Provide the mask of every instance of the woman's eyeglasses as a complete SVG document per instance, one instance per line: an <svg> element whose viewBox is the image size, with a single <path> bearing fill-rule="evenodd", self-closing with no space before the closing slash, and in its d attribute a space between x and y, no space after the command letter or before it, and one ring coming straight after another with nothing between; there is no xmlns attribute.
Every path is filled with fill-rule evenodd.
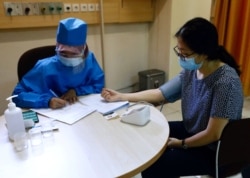
<svg viewBox="0 0 250 178"><path fill-rule="evenodd" d="M179 46L175 46L173 49L177 56L180 57L181 60L186 61L186 59L190 56L194 54L194 52L190 54L186 55L181 54L181 52L178 47Z"/></svg>

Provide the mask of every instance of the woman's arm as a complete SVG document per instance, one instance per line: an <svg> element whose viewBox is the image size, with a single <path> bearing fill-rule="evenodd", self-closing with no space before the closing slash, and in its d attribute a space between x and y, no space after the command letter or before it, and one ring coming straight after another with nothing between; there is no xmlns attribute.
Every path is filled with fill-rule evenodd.
<svg viewBox="0 0 250 178"><path fill-rule="evenodd" d="M208 125L206 129L190 137L185 139L185 144L189 147L197 147L207 145L213 142L218 141L224 128L228 122L228 119L224 118L210 118L209 121ZM173 147L181 147L182 145L182 140L174 138L170 138L168 142L168 146Z"/></svg>
<svg viewBox="0 0 250 178"><path fill-rule="evenodd" d="M132 93L121 93L111 89L105 88L102 91L101 96L106 100L111 102L114 101L128 101L132 102L145 101L150 103L154 103L159 102L164 100L164 98L161 91L158 89L151 89L138 92Z"/></svg>

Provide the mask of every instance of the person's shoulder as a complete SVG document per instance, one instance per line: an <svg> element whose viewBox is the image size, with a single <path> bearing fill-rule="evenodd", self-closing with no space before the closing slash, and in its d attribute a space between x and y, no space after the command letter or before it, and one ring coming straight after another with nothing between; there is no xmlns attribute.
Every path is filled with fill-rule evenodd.
<svg viewBox="0 0 250 178"><path fill-rule="evenodd" d="M58 61L55 56L51 56L51 57L41 59L37 61L33 68L33 70L39 71L40 70L48 69L49 68L54 68L52 67L56 64L54 63L58 63L55 61Z"/></svg>
<svg viewBox="0 0 250 178"><path fill-rule="evenodd" d="M96 63L97 61L97 60L93 52L91 51L89 51L85 59L87 62L88 63Z"/></svg>
<svg viewBox="0 0 250 178"><path fill-rule="evenodd" d="M236 86L240 87L241 85L240 77L238 76L237 72L233 68L226 64L222 66L218 72L216 76L213 77L218 79L217 80L216 82L215 80L215 84L218 86L222 85L226 86L224 85L232 86Z"/></svg>
<svg viewBox="0 0 250 178"><path fill-rule="evenodd" d="M37 65L42 65L40 66L46 65L53 64L51 63L56 63L58 61L56 55L55 56L51 56L46 58L41 59L37 61Z"/></svg>
<svg viewBox="0 0 250 178"><path fill-rule="evenodd" d="M226 64L222 66L220 72L222 76L223 74L223 78L234 78L239 79L239 75L237 73L235 69L230 66Z"/></svg>

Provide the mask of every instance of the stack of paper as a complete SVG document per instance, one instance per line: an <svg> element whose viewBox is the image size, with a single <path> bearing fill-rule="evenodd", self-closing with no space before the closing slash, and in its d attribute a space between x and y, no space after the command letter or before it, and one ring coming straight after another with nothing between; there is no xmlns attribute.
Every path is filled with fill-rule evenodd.
<svg viewBox="0 0 250 178"><path fill-rule="evenodd" d="M81 119L85 117L96 110L97 109L81 104L83 103L77 102L73 104L69 104L62 108L58 109L49 109L51 108L45 109L31 109L34 111L42 115L46 116L50 118L56 119L56 120L64 122L68 124L72 124Z"/></svg>
<svg viewBox="0 0 250 178"><path fill-rule="evenodd" d="M45 109L30 109L42 115L64 122L68 124L72 124L81 119L85 117L96 110L102 114L105 115L112 113L116 110L121 108L122 107L129 105L129 101L108 102L103 99L100 94L92 94L80 97L79 96L79 101L73 104L68 104L64 107L59 109L49 109L51 108Z"/></svg>

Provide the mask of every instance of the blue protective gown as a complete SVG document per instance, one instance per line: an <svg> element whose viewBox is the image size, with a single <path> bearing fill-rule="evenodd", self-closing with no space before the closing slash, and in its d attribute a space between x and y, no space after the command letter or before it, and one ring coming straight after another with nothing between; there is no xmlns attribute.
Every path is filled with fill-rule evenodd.
<svg viewBox="0 0 250 178"><path fill-rule="evenodd" d="M89 51L88 55L85 59L84 66L80 71L76 71L73 67L68 67L62 64L57 56L57 55L41 60L39 60L36 64L28 73L24 75L22 79L17 85L14 89L13 94L19 96L12 100L15 102L18 107L25 108L49 108L49 102L52 97L55 97L50 90L57 94L59 97L66 93L70 89L75 89L77 96L89 94L94 93L100 93L104 85L104 73L100 67L93 53Z"/></svg>

